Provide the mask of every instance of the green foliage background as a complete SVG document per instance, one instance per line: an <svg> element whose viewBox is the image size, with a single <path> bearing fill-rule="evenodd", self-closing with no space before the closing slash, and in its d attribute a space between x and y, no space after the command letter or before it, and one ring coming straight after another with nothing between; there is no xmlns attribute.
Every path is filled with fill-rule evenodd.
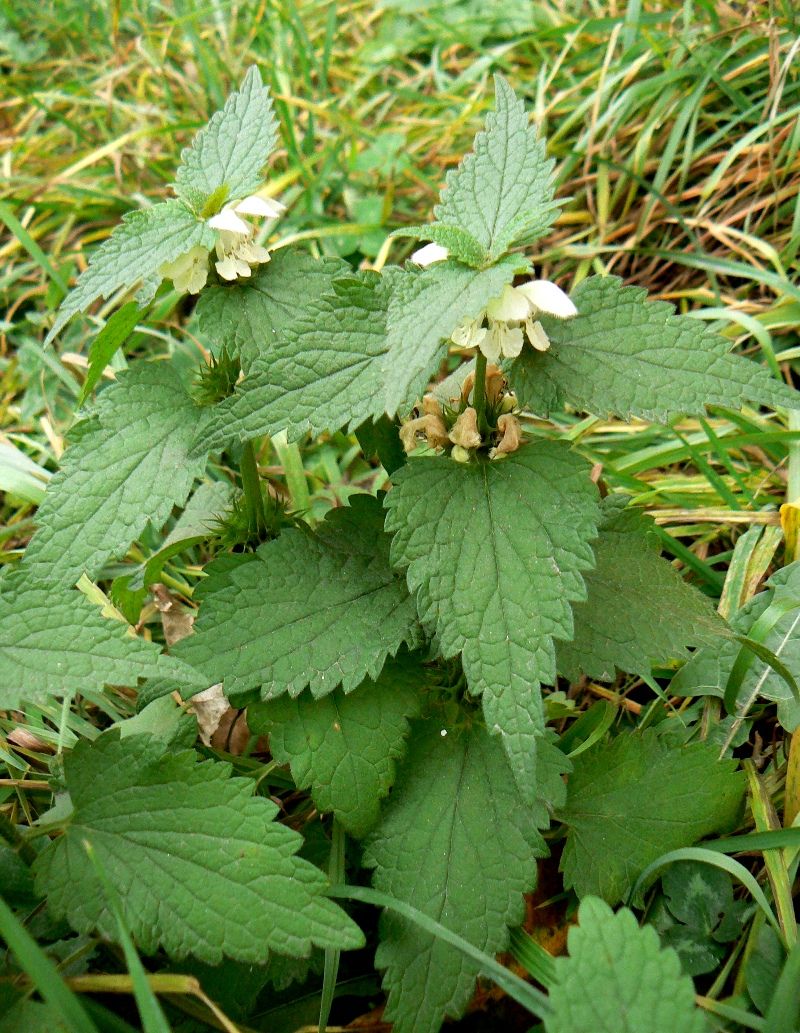
<svg viewBox="0 0 800 1033"><path fill-rule="evenodd" d="M525 100L547 140L563 211L532 257L539 274L569 285L589 272L614 274L720 328L740 350L789 378L800 355L797 256L800 245L800 83L793 61L798 32L793 4L639 4L452 2L200 2L37 5L27 2L0 5L0 125L4 152L0 167L0 436L0 560L11 565L28 543L45 481L58 465L66 430L84 383L87 349L97 324L76 319L49 352L42 347L53 309L87 258L127 211L166 196L181 149L256 62L272 90L282 130L270 180L292 207L275 244L307 240L316 254L357 265L399 260L410 247L390 231L417 223L432 207L446 172L462 158L492 101L491 74L500 71ZM625 489L654 516L663 547L728 616L752 595L769 566L783 557L778 506L800 497L799 423L715 409L707 419L682 419L669 426L554 415L612 489ZM45 702L25 719L0 714L0 757L6 765L0 805L6 818L21 823L36 815L37 786L60 744L70 747L106 722L132 713L131 700L85 687L81 705L67 714ZM319 517L355 490L382 486L349 437L342 433L301 441L300 456L267 441L259 458L275 491ZM129 345L129 357L170 353L177 369L196 366L204 345L202 322L177 295L168 295ZM784 733L767 710L757 732L772 757L764 772L763 824L754 806L750 824L768 827L770 807L782 817L793 803L787 788ZM621 676L610 686L589 680L579 706L608 697L617 723L640 716L639 678ZM192 601L192 564L166 562L166 582L182 604ZM317 999L307 1013L292 1000L269 1027L293 1029L319 1015ZM570 978L580 987L580 942L555 979L571 1001ZM760 857L754 873L768 876L780 910L788 888ZM632 923L619 916L614 932L638 949ZM587 943L604 912L597 901L587 909ZM202 984L232 1015L236 1009L210 977ZM161 633L161 613L151 604L142 621ZM68 640L75 611L52 619ZM141 670L156 674L155 660L143 649ZM196 1002L185 988L176 990L185 1012ZM677 910L658 919L675 934ZM49 1020L30 1011L19 1028ZM694 926L682 924L679 935L700 940ZM114 601L124 611L131 599L122 592Z"/></svg>

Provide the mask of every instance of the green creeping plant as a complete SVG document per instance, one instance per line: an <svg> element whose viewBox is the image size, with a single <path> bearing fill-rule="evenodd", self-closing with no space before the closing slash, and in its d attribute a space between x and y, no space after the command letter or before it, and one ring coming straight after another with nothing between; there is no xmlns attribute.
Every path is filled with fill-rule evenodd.
<svg viewBox="0 0 800 1033"><path fill-rule="evenodd" d="M744 776L709 743L671 740L662 726L607 735L606 721L578 751L547 722L558 680L614 679L621 670L653 684L653 663L685 662L692 648L741 648L710 602L661 557L649 517L620 493L601 497L586 459L546 417L563 409L664 422L714 405L798 408L798 395L708 327L610 275L559 286L537 275L527 255L558 217L554 163L510 85L497 77L495 103L469 154L449 173L432 221L399 232L424 243L405 264L373 272L291 246L269 250L269 229L288 212L261 183L278 131L268 92L255 68L182 156L171 199L129 214L96 253L55 317L50 340L100 298L137 297L108 320L91 361L102 368L161 289L195 295L194 325L215 352L193 383L166 353L136 360L82 410L22 561L0 585L0 707L19 708L121 685L138 687L139 713L69 750L58 776L69 801L53 818L53 837L34 862L36 892L77 931L115 938L119 929L96 870L123 887L122 914L140 951L219 965L227 958L275 973L323 948L327 981L365 939L343 902L360 893L384 907L377 930L367 929L387 995L386 1017L399 1033L433 1033L469 1005L479 973L491 974L535 1011L548 1031L705 1029L677 955L624 906L640 874L663 854L737 826ZM388 491L356 494L318 522L275 503L264 487L253 441L279 435L295 459L300 438L344 430L390 475ZM268 737L272 758L325 818L336 852L349 835L348 870L334 864L336 903L327 877L256 778L196 746L196 718L209 738L208 701L246 708L250 731ZM563 886L580 900L580 924L542 993L518 984L493 961L522 919L553 818L564 835ZM197 610L193 633L166 647L133 632L144 597L174 558L213 541L215 556L190 594ZM111 580L117 612L100 611L97 582ZM431 383L447 354L463 360L442 383ZM175 692L194 703L197 718L174 702ZM236 491L223 470L239 467Z"/></svg>

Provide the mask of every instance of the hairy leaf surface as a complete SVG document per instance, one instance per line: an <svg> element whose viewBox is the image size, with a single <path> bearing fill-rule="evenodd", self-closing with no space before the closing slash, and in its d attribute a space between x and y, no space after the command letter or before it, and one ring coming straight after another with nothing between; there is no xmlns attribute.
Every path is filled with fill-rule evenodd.
<svg viewBox="0 0 800 1033"><path fill-rule="evenodd" d="M599 415L611 414L626 419L633 417L665 422L680 414L703 414L708 404L739 408L747 402L775 406L800 407L800 396L757 364L730 353L731 343L695 318L676 315L673 306L663 301L649 301L643 288L627 286L616 276L586 278L571 295L580 315L568 320L541 319L551 343L546 353L526 348L512 366L512 381L524 404L542 416L568 403L582 410Z"/></svg>
<svg viewBox="0 0 800 1033"><path fill-rule="evenodd" d="M341 685L345 693L357 687L365 677L377 677L387 657L394 654L403 643L416 644L418 634L414 606L403 581L393 573L389 563L389 538L383 533L381 503L372 496L352 496L349 506L333 510L315 533L293 528L259 548L254 559L225 572L218 589L206 591L193 635L182 641L174 651L207 676L209 683L223 682L228 696L262 686L262 697L297 696L308 686L314 697L323 696Z"/></svg>
<svg viewBox="0 0 800 1033"><path fill-rule="evenodd" d="M286 431L291 441L310 431L315 434L344 427L350 429L383 412L381 360L386 351L386 315L389 298L388 280L368 271L328 283L329 290L304 299L304 308L276 334L274 344L253 362L248 376L234 394L212 410L197 432L197 451L213 451L230 440Z"/></svg>
<svg viewBox="0 0 800 1033"><path fill-rule="evenodd" d="M593 565L591 543L599 516L595 487L589 479L587 463L559 443L542 441L527 445L501 462L456 463L446 457L414 458L394 475L395 485L387 497L387 530L393 531L392 562L407 570L409 588L416 596L421 621L434 634L444 657L460 654L472 693L482 694L488 728L500 733L522 790L530 795L535 784L535 740L545 727L539 685L555 682L555 639L569 639L574 631L570 604L586 597L582 573Z"/></svg>
<svg viewBox="0 0 800 1033"><path fill-rule="evenodd" d="M380 802L394 782L395 762L403 754L409 729L408 719L418 715L422 701L421 689L426 678L418 660L406 657L395 661L389 660L376 680L368 679L348 695L338 689L321 699L316 699L307 691L295 699L285 697L248 706L248 725L254 733L269 735L271 755L282 764L289 764L298 788L309 789L320 812L332 812L349 834L360 838L374 826L380 813Z"/></svg>
<svg viewBox="0 0 800 1033"><path fill-rule="evenodd" d="M88 841L110 883L125 888L120 900L125 920L137 944L147 954L160 947L179 959L190 953L213 965L226 956L252 962L265 962L269 952L307 957L313 944L335 948L359 947L364 940L359 930L336 904L324 896L327 878L316 866L296 856L303 837L274 821L278 808L271 800L253 795L255 784L251 779L230 778L230 765L211 761L197 763L193 751L165 754L162 741L143 734L122 739L112 730L91 743L82 740L65 761L65 777L75 811L65 832L36 861L37 884L55 915L65 916L76 929L85 933L95 929L115 940L118 928L84 844Z"/></svg>
<svg viewBox="0 0 800 1033"><path fill-rule="evenodd" d="M597 679L614 680L617 670L649 676L652 662L688 656L687 647L717 640L726 633L725 626L706 597L686 583L670 564L659 556L657 539L647 537L652 523L639 509L624 508L624 500L612 497L603 504L604 519L594 548L596 567L585 575L589 598L573 607L575 634L573 640L557 644L558 672L576 682L583 673Z"/></svg>
<svg viewBox="0 0 800 1033"><path fill-rule="evenodd" d="M488 257L485 249L469 232L457 226L434 222L415 226L403 227L395 231L391 236L431 241L447 249L450 257L475 268L481 268L486 262Z"/></svg>
<svg viewBox="0 0 800 1033"><path fill-rule="evenodd" d="M491 955L503 950L508 941L508 927L520 923L524 914L523 894L535 887L537 857L547 853L543 842L520 795L500 744L477 725L469 729L449 729L435 718L414 727L409 750L380 823L366 841L364 864L375 869L373 884L378 889L417 908ZM384 987L389 994L385 1018L394 1022L395 1033L436 1033L445 1016L460 1016L472 996L478 966L454 949L393 913L382 914L376 965L385 970Z"/></svg>
<svg viewBox="0 0 800 1033"><path fill-rule="evenodd" d="M544 140L539 137L535 127L531 126L523 103L501 76L495 76L496 110L487 116L485 129L477 134L472 150L452 172L448 173L440 202L433 212L439 223L459 227L479 242L490 259L496 259L514 244L530 244L547 231L558 215L558 207L554 200L554 161L547 158Z"/></svg>
<svg viewBox="0 0 800 1033"><path fill-rule="evenodd" d="M44 343L52 340L75 314L86 311L95 300L108 297L121 288L131 288L142 280L145 284L138 296L140 304L151 299L160 282L159 268L162 264L170 262L196 245L212 248L214 244L214 232L179 200L170 200L151 207L127 213L108 239L93 253L88 266L59 308L55 322Z"/></svg>
<svg viewBox="0 0 800 1033"><path fill-rule="evenodd" d="M0 594L0 709L13 709L20 701L39 702L51 695L62 696L84 691L101 689L105 684L135 685L138 679L165 674L178 664L161 655L156 645L131 635L127 626L120 621L103 617L99 609L80 593L69 589L57 591L51 585L20 578L20 574L5 579Z"/></svg>
<svg viewBox="0 0 800 1033"><path fill-rule="evenodd" d="M268 89L263 85L258 69L251 65L239 90L229 97L223 108L212 116L207 126L200 130L190 147L183 151L174 187L177 196L199 215L210 196L226 187L226 200L241 199L256 190L261 184L263 168L277 141L277 126Z"/></svg>
<svg viewBox="0 0 800 1033"><path fill-rule="evenodd" d="M670 850L689 846L708 834L729 830L737 821L744 790L744 775L736 770L736 761L718 760L719 747L708 743L697 743L677 749L662 742L654 730L619 735L609 743L601 743L574 758L574 769L569 781L566 807L558 815L569 829L561 864L566 886L574 888L579 897L593 894L613 904L624 898L646 866Z"/></svg>
<svg viewBox="0 0 800 1033"><path fill-rule="evenodd" d="M316 259L303 249L284 248L272 253L269 263L257 267L250 278L208 287L200 295L196 309L200 330L219 351L223 346L239 356L246 371L257 358L268 370L274 361L286 363L287 342L284 335L299 319L306 330L316 329L316 311L320 298L331 291L332 280L350 270L346 262L333 258ZM305 359L305 352L298 349L299 358Z"/></svg>
<svg viewBox="0 0 800 1033"><path fill-rule="evenodd" d="M580 905L577 925L570 930L568 938L569 958L555 958L555 980L548 995L554 1012L545 1021L546 1033L679 1033L707 1033L708 1027L702 1012L695 1006L693 981L682 973L679 957L673 949L661 947L656 930L650 926L639 927L634 913L624 907L614 915L607 903L595 897L587 897Z"/></svg>
<svg viewBox="0 0 800 1033"><path fill-rule="evenodd" d="M173 367L163 362L140 362L118 376L116 383L103 392L97 402L96 415L79 426L76 437L64 454L61 469L51 480L36 518L39 528L27 548L24 562L31 575L54 584L72 585L85 570L93 578L109 558L123 555L150 522L157 527L166 521L174 505L184 504L195 478L203 472L205 457L189 458L188 452L195 430L198 411Z"/></svg>

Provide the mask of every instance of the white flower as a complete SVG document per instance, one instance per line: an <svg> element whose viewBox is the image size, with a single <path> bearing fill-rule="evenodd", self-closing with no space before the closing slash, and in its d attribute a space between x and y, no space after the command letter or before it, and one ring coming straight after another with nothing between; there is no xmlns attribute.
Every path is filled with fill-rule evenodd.
<svg viewBox="0 0 800 1033"><path fill-rule="evenodd" d="M577 315L577 309L567 294L551 281L545 280L532 280L513 289L523 294L528 299L531 309L532 316L542 313L563 319L567 319Z"/></svg>
<svg viewBox="0 0 800 1033"><path fill-rule="evenodd" d="M452 342L461 348L480 347L487 333L486 328L481 325L482 321L482 317L477 319L465 321L456 328L451 336Z"/></svg>
<svg viewBox="0 0 800 1033"><path fill-rule="evenodd" d="M159 272L165 278L172 279L175 288L179 291L187 291L192 294L198 294L206 282L208 274L208 250L200 245L194 245L191 249L174 260L161 266Z"/></svg>
<svg viewBox="0 0 800 1033"><path fill-rule="evenodd" d="M223 207L220 212L208 219L207 225L216 232L215 250L217 258L215 265L218 273L223 279L231 281L251 275L251 267L268 262L271 257L267 249L255 243L253 239L256 227L242 216L275 219L287 209L281 202L256 195L251 195L243 199L232 201ZM207 282L209 249L196 245L172 262L163 264L160 269L161 275L172 280L176 290L197 294Z"/></svg>
<svg viewBox="0 0 800 1033"><path fill-rule="evenodd" d="M450 340L462 347L478 347L488 360L496 362L501 357L514 358L520 354L526 337L536 351L545 351L551 346L541 322L537 318L541 313L562 319L567 319L577 315L577 309L567 295L555 284L546 280L532 280L517 287L507 285L499 297L491 300L484 311L476 319L466 320L454 330Z"/></svg>
<svg viewBox="0 0 800 1033"><path fill-rule="evenodd" d="M577 309L567 294L549 280L532 280L516 288L527 300L531 309L525 319L526 334L534 349L541 352L548 351L550 342L541 323L536 317L543 314L562 319L568 319L577 315Z"/></svg>
<svg viewBox="0 0 800 1033"><path fill-rule="evenodd" d="M526 334L534 349L541 352L547 351L550 346L550 342L542 326L541 322L531 320L530 318L526 320Z"/></svg>
<svg viewBox="0 0 800 1033"><path fill-rule="evenodd" d="M215 266L220 277L230 281L250 276L252 266L268 262L270 258L268 250L252 241L256 228L242 216L277 218L285 210L285 206L274 200L252 195L241 200L231 202L223 207L220 212L208 220L208 225L218 233L215 248L217 256Z"/></svg>
<svg viewBox="0 0 800 1033"><path fill-rule="evenodd" d="M506 322L519 321L525 320L530 310L530 303L526 295L518 288L507 285L499 297L490 301L486 307L486 315L491 320Z"/></svg>
<svg viewBox="0 0 800 1033"><path fill-rule="evenodd" d="M449 253L448 249L432 241L414 252L411 256L411 261L418 265L424 267L439 261L443 261L449 257Z"/></svg>
<svg viewBox="0 0 800 1033"><path fill-rule="evenodd" d="M496 362L502 357L515 358L521 353L524 342L524 335L519 327L509 325L502 321L489 319L489 332L479 345L480 349L489 361Z"/></svg>

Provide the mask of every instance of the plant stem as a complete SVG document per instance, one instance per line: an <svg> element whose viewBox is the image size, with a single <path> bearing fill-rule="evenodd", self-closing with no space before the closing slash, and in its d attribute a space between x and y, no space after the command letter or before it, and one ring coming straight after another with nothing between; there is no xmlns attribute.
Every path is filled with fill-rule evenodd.
<svg viewBox="0 0 800 1033"><path fill-rule="evenodd" d="M240 468L243 488L250 529L255 534L259 534L265 527L262 494L253 441L248 441L243 444Z"/></svg>
<svg viewBox="0 0 800 1033"><path fill-rule="evenodd" d="M284 473L293 511L297 513L310 514L311 501L301 454L297 442L287 443L286 431L282 431L273 438L273 443L280 462L284 469Z"/></svg>
<svg viewBox="0 0 800 1033"><path fill-rule="evenodd" d="M479 349L476 356L475 379L473 391L473 406L476 410L478 429L483 437L488 433L488 425L486 417L486 374L487 358Z"/></svg>
<svg viewBox="0 0 800 1033"><path fill-rule="evenodd" d="M325 1033L335 993L340 960L340 950L333 948L326 948L324 958L324 970L318 1033ZM328 868L328 873L331 885L343 884L345 876L345 857L346 835L339 821L334 818L332 833L331 851Z"/></svg>

